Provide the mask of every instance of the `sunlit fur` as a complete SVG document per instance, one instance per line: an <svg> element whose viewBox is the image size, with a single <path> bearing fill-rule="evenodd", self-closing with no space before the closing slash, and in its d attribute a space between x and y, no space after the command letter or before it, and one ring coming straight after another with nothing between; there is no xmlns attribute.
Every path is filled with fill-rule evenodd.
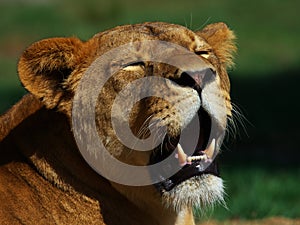
<svg viewBox="0 0 300 225"><path fill-rule="evenodd" d="M224 188L222 179L218 177L207 174L202 175L194 177L188 180L183 182L170 191L169 192L165 191L163 194L163 200L166 207L170 207L179 212L188 206L192 205L204 211L212 207L217 204L225 205L224 198Z"/></svg>
<svg viewBox="0 0 300 225"><path fill-rule="evenodd" d="M194 225L192 207L199 206L202 210L219 202L223 202L223 184L221 178L211 175L193 177L181 183L169 192L162 190L163 194L153 185L136 187L113 183L95 172L83 159L74 140L71 119L73 98L84 73L96 59L111 49L136 41L156 40L174 43L199 56L204 62L202 69L212 68L216 73L216 81L203 89L202 105L223 130L227 127L227 117L231 117L230 84L226 69L233 65L233 54L236 50L234 33L223 23L208 25L203 29L195 32L179 25L158 22L120 26L98 34L85 42L75 38L52 38L39 41L28 47L21 56L18 66L19 77L23 85L30 93L0 118L0 150L6 153L1 155L0 178L0 202L0 215L2 224L38 224L42 223L57 224L148 225ZM118 92L131 81L148 76L159 76L168 79L177 79L180 74L176 73L176 69L160 63L145 62L143 66L127 67L115 74L100 92L95 111L98 133L110 153L125 163L142 166L148 165L151 151L145 152L132 151L119 143L111 125L111 107ZM187 125L200 108L200 95L191 87L183 87L167 81L166 84L155 88L157 92L166 91L170 96L171 102L167 103L154 97L146 99L135 105L131 112L129 124L134 134L140 137L147 137L147 125L156 126L166 126L168 135L173 136L179 135L182 127ZM178 113L173 106L174 101L180 106L182 112ZM157 133L159 137L164 137L165 133L158 129Z"/></svg>

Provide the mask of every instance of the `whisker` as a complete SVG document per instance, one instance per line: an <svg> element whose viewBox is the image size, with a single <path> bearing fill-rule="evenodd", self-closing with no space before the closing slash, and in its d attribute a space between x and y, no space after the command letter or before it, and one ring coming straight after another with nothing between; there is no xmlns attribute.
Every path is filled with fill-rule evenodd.
<svg viewBox="0 0 300 225"><path fill-rule="evenodd" d="M137 134L137 135L139 138L141 134L142 135L145 131L146 130L150 129L149 128L149 126L147 126L147 123L152 119L153 115L150 115L143 123L140 128Z"/></svg>
<svg viewBox="0 0 300 225"><path fill-rule="evenodd" d="M195 29L196 31L200 30L206 26L209 22L211 18L212 17L208 17L207 19L202 25Z"/></svg>
<svg viewBox="0 0 300 225"><path fill-rule="evenodd" d="M236 138L241 136L241 133L239 128L242 128L242 131L248 136L247 130L246 127L246 123L251 124L242 113L241 110L236 104L232 103L231 103L233 108L232 109L232 116L227 118L228 120L228 122L226 132L226 139L229 138L231 138L236 139Z"/></svg>
<svg viewBox="0 0 300 225"><path fill-rule="evenodd" d="M160 148L161 156L163 153L163 143L162 145L161 143ZM167 134L168 133L165 133L163 139L161 140L164 140Z"/></svg>
<svg viewBox="0 0 300 225"><path fill-rule="evenodd" d="M187 22L185 16L184 18L184 23L186 28L188 28Z"/></svg>
<svg viewBox="0 0 300 225"><path fill-rule="evenodd" d="M243 130L246 134L248 137L248 134L246 128L246 123L250 125L250 126L254 126L253 125L243 114L242 111L237 105L233 103L232 106L233 104L233 112L236 117L237 117L237 121L236 122L242 126Z"/></svg>
<svg viewBox="0 0 300 225"><path fill-rule="evenodd" d="M161 142L162 143L164 139L166 134L167 134L165 131L164 127L160 127L156 130L155 137L154 135L155 139L153 139L153 144L155 144L159 142L161 145L162 146Z"/></svg>
<svg viewBox="0 0 300 225"><path fill-rule="evenodd" d="M192 29L193 20L192 22L193 19L193 16L191 12L190 14L190 27L188 28Z"/></svg>
<svg viewBox="0 0 300 225"><path fill-rule="evenodd" d="M153 147L158 141L162 140L159 138L166 134L165 133L163 127L156 125L161 121L157 119L155 119L150 122L154 115L152 114L145 120L137 133L137 137L141 139L145 139L149 137L149 133L152 136L152 138L151 136ZM138 141L138 139L133 145L133 150L136 145Z"/></svg>

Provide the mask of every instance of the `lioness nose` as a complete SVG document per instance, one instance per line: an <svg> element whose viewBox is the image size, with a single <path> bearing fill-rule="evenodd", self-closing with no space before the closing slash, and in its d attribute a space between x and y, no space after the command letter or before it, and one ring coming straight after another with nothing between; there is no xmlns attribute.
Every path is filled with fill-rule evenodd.
<svg viewBox="0 0 300 225"><path fill-rule="evenodd" d="M211 82L215 79L216 75L216 73L213 69L209 68L207 68L202 70L196 71L185 71L181 73L180 78L174 80L176 83L182 86L188 86L193 88L197 90L202 90L206 84L210 83Z"/></svg>
<svg viewBox="0 0 300 225"><path fill-rule="evenodd" d="M188 74L201 89L208 83L212 82L215 78L215 70L214 72L211 68L207 68L200 71L189 71L183 72L187 74Z"/></svg>

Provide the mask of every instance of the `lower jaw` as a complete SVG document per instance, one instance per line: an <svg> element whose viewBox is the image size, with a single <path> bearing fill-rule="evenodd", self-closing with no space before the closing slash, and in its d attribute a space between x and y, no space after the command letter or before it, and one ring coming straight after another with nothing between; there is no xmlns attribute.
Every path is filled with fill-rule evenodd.
<svg viewBox="0 0 300 225"><path fill-rule="evenodd" d="M194 177L201 176L207 174L213 175L217 177L219 177L219 170L216 162L214 161L207 164L201 162L197 163L193 163L192 165L188 165L184 166L181 170L174 175L164 181L161 182L157 184L156 185L159 190L171 191L174 188L187 180L191 179Z"/></svg>
<svg viewBox="0 0 300 225"><path fill-rule="evenodd" d="M179 212L185 208L196 207L200 208L202 210L208 209L216 204L220 204L225 205L224 200L224 191L223 182L221 178L210 174L201 174L203 175L195 176L175 186L171 191L162 190L162 197L165 207L172 208L174 211Z"/></svg>

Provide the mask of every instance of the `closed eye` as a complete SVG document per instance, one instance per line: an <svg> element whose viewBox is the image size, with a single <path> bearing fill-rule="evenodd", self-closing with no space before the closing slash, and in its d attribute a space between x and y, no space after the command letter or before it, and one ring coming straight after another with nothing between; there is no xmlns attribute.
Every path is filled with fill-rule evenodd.
<svg viewBox="0 0 300 225"><path fill-rule="evenodd" d="M123 69L123 70L130 71L134 71L142 69L146 68L145 67L145 63L142 61L137 61L139 62L135 62L125 65Z"/></svg>
<svg viewBox="0 0 300 225"><path fill-rule="evenodd" d="M209 58L210 54L210 51L204 50L200 51L197 51L194 53L206 59Z"/></svg>

